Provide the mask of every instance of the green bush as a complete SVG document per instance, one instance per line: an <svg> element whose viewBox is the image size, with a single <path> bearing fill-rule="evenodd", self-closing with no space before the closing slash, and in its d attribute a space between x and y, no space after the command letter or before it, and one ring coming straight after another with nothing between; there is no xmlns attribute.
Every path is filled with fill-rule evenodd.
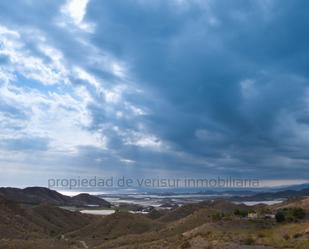
<svg viewBox="0 0 309 249"><path fill-rule="evenodd" d="M298 207L294 208L285 208L282 210L278 210L276 214L276 221L279 222L287 221L290 222L297 221L305 218L306 217L306 213L305 212L302 208L297 208Z"/></svg>
<svg viewBox="0 0 309 249"><path fill-rule="evenodd" d="M305 211L303 210L305 209L299 208L295 208L292 210L293 216L297 219L304 219L306 215Z"/></svg>
<svg viewBox="0 0 309 249"><path fill-rule="evenodd" d="M246 217L248 215L248 211L244 210L236 209L234 211L234 215L242 217Z"/></svg>
<svg viewBox="0 0 309 249"><path fill-rule="evenodd" d="M281 222L285 221L285 215L283 211L278 211L275 216L277 222Z"/></svg>

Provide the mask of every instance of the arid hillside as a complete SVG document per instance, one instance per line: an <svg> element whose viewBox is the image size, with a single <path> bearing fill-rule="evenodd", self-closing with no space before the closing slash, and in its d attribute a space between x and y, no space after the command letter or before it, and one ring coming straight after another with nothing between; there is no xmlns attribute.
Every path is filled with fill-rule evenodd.
<svg viewBox="0 0 309 249"><path fill-rule="evenodd" d="M101 198L91 195L85 193L74 196L73 197L67 196L50 189L42 187L29 187L24 189L14 188L0 188L0 196L5 197L6 199L20 203L36 205L38 204L47 203L52 205L63 206L82 206L95 205L103 207L110 207L110 203Z"/></svg>
<svg viewBox="0 0 309 249"><path fill-rule="evenodd" d="M197 249L201 248L216 249L257 249L288 248L309 249L309 241L308 197L290 199L282 203L271 206L262 205L250 206L235 203L225 200L206 201L199 203L186 205L170 210L155 210L148 214L136 214L120 211L108 216L99 216L83 214L77 211L73 212L47 204L43 204L32 206L17 203L0 196L0 249L60 249L64 248L71 249L85 248L102 249L120 248L135 249L153 248L162 249L183 249L188 248ZM282 219L282 215L287 217Z"/></svg>

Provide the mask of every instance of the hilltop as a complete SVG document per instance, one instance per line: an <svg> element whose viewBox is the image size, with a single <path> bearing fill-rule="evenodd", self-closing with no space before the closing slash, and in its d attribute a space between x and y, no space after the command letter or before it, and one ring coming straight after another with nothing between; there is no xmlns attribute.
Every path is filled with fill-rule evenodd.
<svg viewBox="0 0 309 249"><path fill-rule="evenodd" d="M264 201L278 199L285 199L298 197L309 196L309 188L304 188L306 189L296 190L284 190L276 192L267 192L259 193L248 196L235 196L231 198L232 200L239 201L244 201L242 200L251 201Z"/></svg>
<svg viewBox="0 0 309 249"><path fill-rule="evenodd" d="M9 200L21 203L28 204L36 205L46 203L53 205L60 206L85 206L94 205L102 207L110 207L111 205L110 203L101 198L87 194L81 194L71 197L63 195L54 190L48 188L40 187L29 187L24 189L14 188L0 188L0 196L2 196Z"/></svg>
<svg viewBox="0 0 309 249"><path fill-rule="evenodd" d="M301 208L309 212L309 197L295 197L297 198L292 198L282 203L280 203L275 205L274 204L272 208L277 209L292 208L296 207Z"/></svg>

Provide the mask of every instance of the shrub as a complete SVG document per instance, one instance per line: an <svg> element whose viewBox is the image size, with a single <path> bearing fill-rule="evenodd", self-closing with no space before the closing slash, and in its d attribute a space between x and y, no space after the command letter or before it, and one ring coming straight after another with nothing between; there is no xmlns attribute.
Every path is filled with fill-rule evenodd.
<svg viewBox="0 0 309 249"><path fill-rule="evenodd" d="M244 210L236 209L234 211L234 215L242 217L246 217L248 214L248 212Z"/></svg>
<svg viewBox="0 0 309 249"><path fill-rule="evenodd" d="M261 232L257 232L259 233L257 234L259 238L263 238L266 237L265 233Z"/></svg>
<svg viewBox="0 0 309 249"><path fill-rule="evenodd" d="M277 222L284 222L285 220L285 215L283 211L278 211L275 216Z"/></svg>
<svg viewBox="0 0 309 249"><path fill-rule="evenodd" d="M306 215L305 211L303 210L305 209L299 208L294 208L292 211L293 216L297 219L304 219Z"/></svg>
<svg viewBox="0 0 309 249"><path fill-rule="evenodd" d="M305 213L304 209L295 207L297 208L284 208L283 210L279 210L276 215L276 218L277 222L290 221L290 222L300 220L305 218L306 217L306 213Z"/></svg>
<svg viewBox="0 0 309 249"><path fill-rule="evenodd" d="M297 233L293 235L294 238L298 238L302 236L302 234L301 233Z"/></svg>

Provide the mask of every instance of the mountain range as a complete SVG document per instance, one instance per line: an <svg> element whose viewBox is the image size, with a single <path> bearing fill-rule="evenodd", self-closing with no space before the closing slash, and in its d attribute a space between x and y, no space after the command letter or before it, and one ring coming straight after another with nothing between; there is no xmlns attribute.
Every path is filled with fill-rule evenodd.
<svg viewBox="0 0 309 249"><path fill-rule="evenodd" d="M290 248L305 249L309 248L309 197L305 196L307 190L297 191L297 197L294 196L281 203L269 206L261 204L253 206L247 206L243 204L237 204L229 199L218 199L183 205L174 209L153 209L149 214L136 214L125 211L118 211L113 214L105 216L99 216L83 214L77 211L69 211L56 206L60 204L76 203L87 205L86 200L93 201L92 197L88 195L79 195L77 199L61 195L55 191L37 187L20 190L2 188L0 192L0 249L136 249L202 249L206 248L213 249L263 249ZM287 220L281 223L272 218L249 218L246 213L275 214L281 210L298 210L302 209L306 216L298 220ZM278 193L279 196L288 196L282 193ZM19 194L14 196L14 192Z"/></svg>
<svg viewBox="0 0 309 249"><path fill-rule="evenodd" d="M0 196L2 196L9 200L25 204L40 204L44 203L59 206L79 206L77 207L90 206L109 207L112 205L103 199L86 193L81 194L71 197L61 194L56 191L52 190L48 188L40 187L29 187L24 189L14 188L0 188Z"/></svg>

